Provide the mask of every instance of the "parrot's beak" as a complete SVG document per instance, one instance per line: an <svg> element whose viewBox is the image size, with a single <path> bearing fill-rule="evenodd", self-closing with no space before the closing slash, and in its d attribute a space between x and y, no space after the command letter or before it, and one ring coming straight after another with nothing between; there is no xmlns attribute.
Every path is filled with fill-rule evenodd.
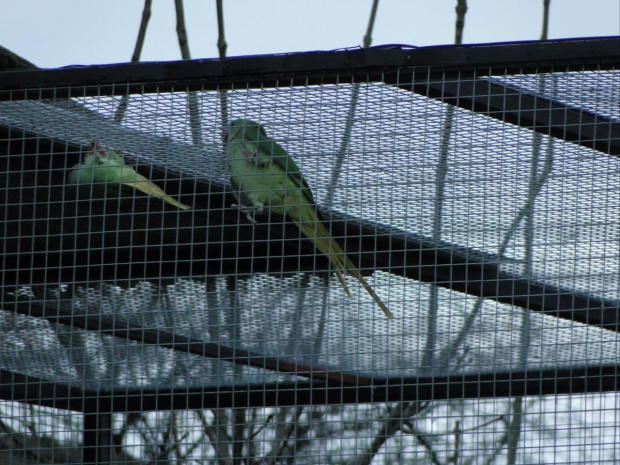
<svg viewBox="0 0 620 465"><path fill-rule="evenodd" d="M88 155L97 153L96 154L101 157L106 159L107 155L107 154L100 144L98 144L94 141L93 141L88 145L86 154Z"/></svg>

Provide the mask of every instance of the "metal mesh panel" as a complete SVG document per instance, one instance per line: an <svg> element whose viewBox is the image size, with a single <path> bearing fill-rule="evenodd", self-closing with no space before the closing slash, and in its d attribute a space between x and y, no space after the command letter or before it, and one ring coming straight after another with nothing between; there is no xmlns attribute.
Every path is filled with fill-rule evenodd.
<svg viewBox="0 0 620 465"><path fill-rule="evenodd" d="M616 404L616 383L620 341L617 330L620 295L620 159L613 153L618 144L620 74L616 69L574 65L522 70L494 65L464 72L419 64L338 76L316 83L320 68L301 76L227 81L215 86L196 80L186 84L132 80L123 121L115 121L125 80L108 87L76 83L54 87L15 89L0 91L2 297L0 301L0 426L8 463L58 462L139 463L286 463L611 463L618 458ZM222 127L222 96L230 119L257 120L297 163L313 193L325 224L396 318L389 321L353 276L345 279L353 297L348 299L329 262L288 218L262 214L254 225L233 204ZM68 172L85 158L91 140L121 154L128 165L164 189L170 197L192 208L186 210L113 181L79 187L68 185ZM611 135L593 142L567 120L572 112ZM480 110L480 102L499 97L509 103ZM538 109L549 117L532 118Z"/></svg>

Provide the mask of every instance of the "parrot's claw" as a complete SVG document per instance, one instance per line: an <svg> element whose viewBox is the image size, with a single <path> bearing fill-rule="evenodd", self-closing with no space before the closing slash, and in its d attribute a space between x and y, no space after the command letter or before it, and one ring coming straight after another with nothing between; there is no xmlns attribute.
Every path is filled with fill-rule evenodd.
<svg viewBox="0 0 620 465"><path fill-rule="evenodd" d="M238 204L232 204L231 207L233 208L237 208L243 213L245 213L247 218L251 223L256 224L257 222L255 218L257 214L262 214L264 211L264 204L259 203L252 207L248 207L244 205Z"/></svg>
<svg viewBox="0 0 620 465"><path fill-rule="evenodd" d="M249 162L256 164L257 166L262 168L268 166L268 163L258 157L258 150L255 149L253 150L246 148L244 148L244 153Z"/></svg>

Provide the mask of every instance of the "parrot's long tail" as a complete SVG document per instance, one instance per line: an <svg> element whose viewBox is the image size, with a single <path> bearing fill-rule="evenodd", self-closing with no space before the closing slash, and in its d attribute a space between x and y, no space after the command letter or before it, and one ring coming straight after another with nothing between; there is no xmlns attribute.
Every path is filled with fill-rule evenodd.
<svg viewBox="0 0 620 465"><path fill-rule="evenodd" d="M304 235L311 239L320 252L329 258L333 266L337 276L348 297L352 299L352 295L346 284L344 277L344 273L346 273L346 266L343 260L344 255L338 244L333 240L325 227L320 220L309 222L304 221L296 223Z"/></svg>
<svg viewBox="0 0 620 465"><path fill-rule="evenodd" d="M168 203L177 207L184 210L192 208L177 201L168 195L160 188L145 177L141 175L136 173L136 181L131 181L123 183L149 195L157 197Z"/></svg>
<svg viewBox="0 0 620 465"><path fill-rule="evenodd" d="M311 239L320 252L327 256L330 260L335 269L338 278L349 298L353 298L346 284L344 277L344 273L349 272L358 280L381 309L388 318L394 318L394 316L368 283L353 263L345 254L338 244L333 238L322 222L321 222L312 211L308 216L312 217L311 221L303 221L294 220L304 235Z"/></svg>

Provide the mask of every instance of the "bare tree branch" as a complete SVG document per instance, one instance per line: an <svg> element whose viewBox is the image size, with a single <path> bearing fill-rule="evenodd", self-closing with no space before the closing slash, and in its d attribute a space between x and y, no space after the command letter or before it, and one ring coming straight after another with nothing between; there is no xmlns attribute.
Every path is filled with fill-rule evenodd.
<svg viewBox="0 0 620 465"><path fill-rule="evenodd" d="M218 39L217 43L219 54L219 58L222 59L226 57L227 43L225 39L224 29L223 8L222 0L216 0L217 17L218 25Z"/></svg>
<svg viewBox="0 0 620 465"><path fill-rule="evenodd" d="M506 415L502 414L495 417L480 424L464 429L459 429L460 433L468 433L480 431L480 429L499 421L505 421ZM411 431L417 431L422 434L426 437L440 437L448 435L454 433L454 430L448 431L440 431L432 433L424 432L416 429L414 425L410 419L406 419L408 420L403 421L403 424L408 426Z"/></svg>
<svg viewBox="0 0 620 465"><path fill-rule="evenodd" d="M346 153L348 148L354 121L355 112L357 105L359 96L360 84L356 83L353 86L351 96L344 132L341 141L340 147L338 151L335 164L330 182L326 190L325 199L325 208L330 209L333 203L333 197L336 186L341 173ZM363 39L363 47L366 48L370 46L372 33L376 16L379 0L374 0L371 11L368 25L366 33Z"/></svg>
<svg viewBox="0 0 620 465"><path fill-rule="evenodd" d="M433 443L429 439L438 434L427 434L419 430L415 427L413 423L410 419L406 419L403 423L403 427L400 429L405 433L414 436L417 441L424 447L427 453L430 457L431 461L434 465L442 465L436 452L433 447Z"/></svg>
<svg viewBox="0 0 620 465"><path fill-rule="evenodd" d="M551 0L543 0L543 23L541 37L540 41L541 40L547 40L548 38L549 11Z"/></svg>
<svg viewBox="0 0 620 465"><path fill-rule="evenodd" d="M494 463L496 458L501 452L506 444L507 444L508 438L508 431L506 431L500 438L497 443L497 445L490 456L486 459L483 465L490 465Z"/></svg>
<svg viewBox="0 0 620 465"><path fill-rule="evenodd" d="M190 60L191 56L188 43L186 27L185 26L183 0L175 0L175 7L177 23L176 24L176 30L181 53L183 60Z"/></svg>
<svg viewBox="0 0 620 465"><path fill-rule="evenodd" d="M385 442L394 434L401 429L403 424L412 416L417 414L429 405L429 403L415 402L397 402L390 410L387 418L382 421L383 425L366 451L361 453L354 457L349 463L357 465L369 465L374 457Z"/></svg>
<svg viewBox="0 0 620 465"><path fill-rule="evenodd" d="M533 138L532 155L530 169L530 180L528 190L527 208L523 208L525 223L523 230L525 253L525 273L528 277L533 275L534 223L534 204L542 186L550 172L553 153L552 139L548 136L545 161L540 176L538 172L542 148L542 135L535 132ZM523 397L518 397L513 400L511 420L508 429L507 450L507 465L516 463L518 445L524 417ZM519 356L520 369L526 370L527 366L530 343L530 311L524 310L522 314L521 333L521 344ZM543 34L541 39L544 40L547 32L547 27L549 0L544 0ZM537 91L539 95L545 95L545 76L541 75L539 79Z"/></svg>
<svg viewBox="0 0 620 465"><path fill-rule="evenodd" d="M458 464L459 460L460 445L463 432L461 428L461 423L458 419L455 423L454 432L453 430L454 438L454 452L452 456L447 459L447 463L451 463Z"/></svg>
<svg viewBox="0 0 620 465"><path fill-rule="evenodd" d="M136 62L140 61L141 52L142 50L149 21L151 16L151 12L152 0L145 0L141 21L135 47L131 60L132 62ZM127 107L128 107L129 95L123 95L123 96L115 113L114 120L116 123L120 123L123 119L126 113Z"/></svg>
<svg viewBox="0 0 620 465"><path fill-rule="evenodd" d="M218 25L218 39L217 44L220 60L224 60L226 57L227 43L225 39L224 26L224 16L222 0L216 0L217 17ZM220 103L221 124L222 136L223 141L225 134L229 118L227 95L225 90L221 90L218 92Z"/></svg>
<svg viewBox="0 0 620 465"><path fill-rule="evenodd" d="M374 27L374 23L378 6L379 0L374 0L373 3L370 16L366 34L363 39L363 48L368 48L372 41L372 31Z"/></svg>
<svg viewBox="0 0 620 465"><path fill-rule="evenodd" d="M196 92L188 92L187 96L188 100L188 110L193 144L199 148L202 144L202 138L200 120L200 111ZM175 0L175 6L177 22L176 29L182 57L183 60L190 60L191 58L185 24L183 2L182 0Z"/></svg>
<svg viewBox="0 0 620 465"><path fill-rule="evenodd" d="M233 409L233 414L232 416L234 423L232 427L233 435L232 445L233 449L233 463L240 465L244 463L243 456L243 447L245 443L245 433L246 427L249 431L249 426L247 423L245 414L246 410L242 408Z"/></svg>
<svg viewBox="0 0 620 465"><path fill-rule="evenodd" d="M303 406L296 408L290 420L286 423L286 418L287 414L290 409L286 408L281 410L278 414L275 436L272 442L272 447L265 462L269 465L272 465L278 463L281 455L285 449L290 438L297 425L299 418L303 411Z"/></svg>
<svg viewBox="0 0 620 465"><path fill-rule="evenodd" d="M436 170L435 183L435 194L432 232L432 236L436 241L441 240L445 183L448 166L448 159L450 148L450 141L454 122L455 108L449 105L446 112L440 145L440 152ZM439 295L439 288L432 284L428 304L426 340L421 365L430 372L434 371L438 362L437 351L436 330L437 320ZM466 0L457 0L456 12L457 16L455 31L455 45L461 45L467 7Z"/></svg>
<svg viewBox="0 0 620 465"><path fill-rule="evenodd" d="M263 423L256 431L252 431L249 437L252 439L258 435L261 431L263 431L275 416L275 414L274 413L270 413L267 417Z"/></svg>
<svg viewBox="0 0 620 465"><path fill-rule="evenodd" d="M151 16L151 12L152 0L145 0L142 16L137 39L133 54L131 60L133 62L139 62L144 42L149 20Z"/></svg>
<svg viewBox="0 0 620 465"><path fill-rule="evenodd" d="M457 0L457 5L455 9L457 17L456 21L455 34L455 45L461 45L465 22L465 16L468 8L466 0Z"/></svg>
<svg viewBox="0 0 620 465"><path fill-rule="evenodd" d="M223 437L217 425L217 419L214 415L214 422L216 426L209 425L206 418L204 411L199 410L197 413L201 421L205 433L209 439L214 450L215 450L217 463L221 465L232 465L232 461L226 445L230 443L230 439L227 434Z"/></svg>
<svg viewBox="0 0 620 465"><path fill-rule="evenodd" d="M515 465L517 461L518 444L520 439L521 427L524 413L523 408L523 397L519 395L512 403L512 409L511 418L507 428L507 456L506 461L507 465Z"/></svg>
<svg viewBox="0 0 620 465"><path fill-rule="evenodd" d="M426 436L416 430L412 430L411 434L415 436L416 440L424 447L430 457L431 461L433 465L443 465L436 452L433 448L432 443L428 440L427 440Z"/></svg>

